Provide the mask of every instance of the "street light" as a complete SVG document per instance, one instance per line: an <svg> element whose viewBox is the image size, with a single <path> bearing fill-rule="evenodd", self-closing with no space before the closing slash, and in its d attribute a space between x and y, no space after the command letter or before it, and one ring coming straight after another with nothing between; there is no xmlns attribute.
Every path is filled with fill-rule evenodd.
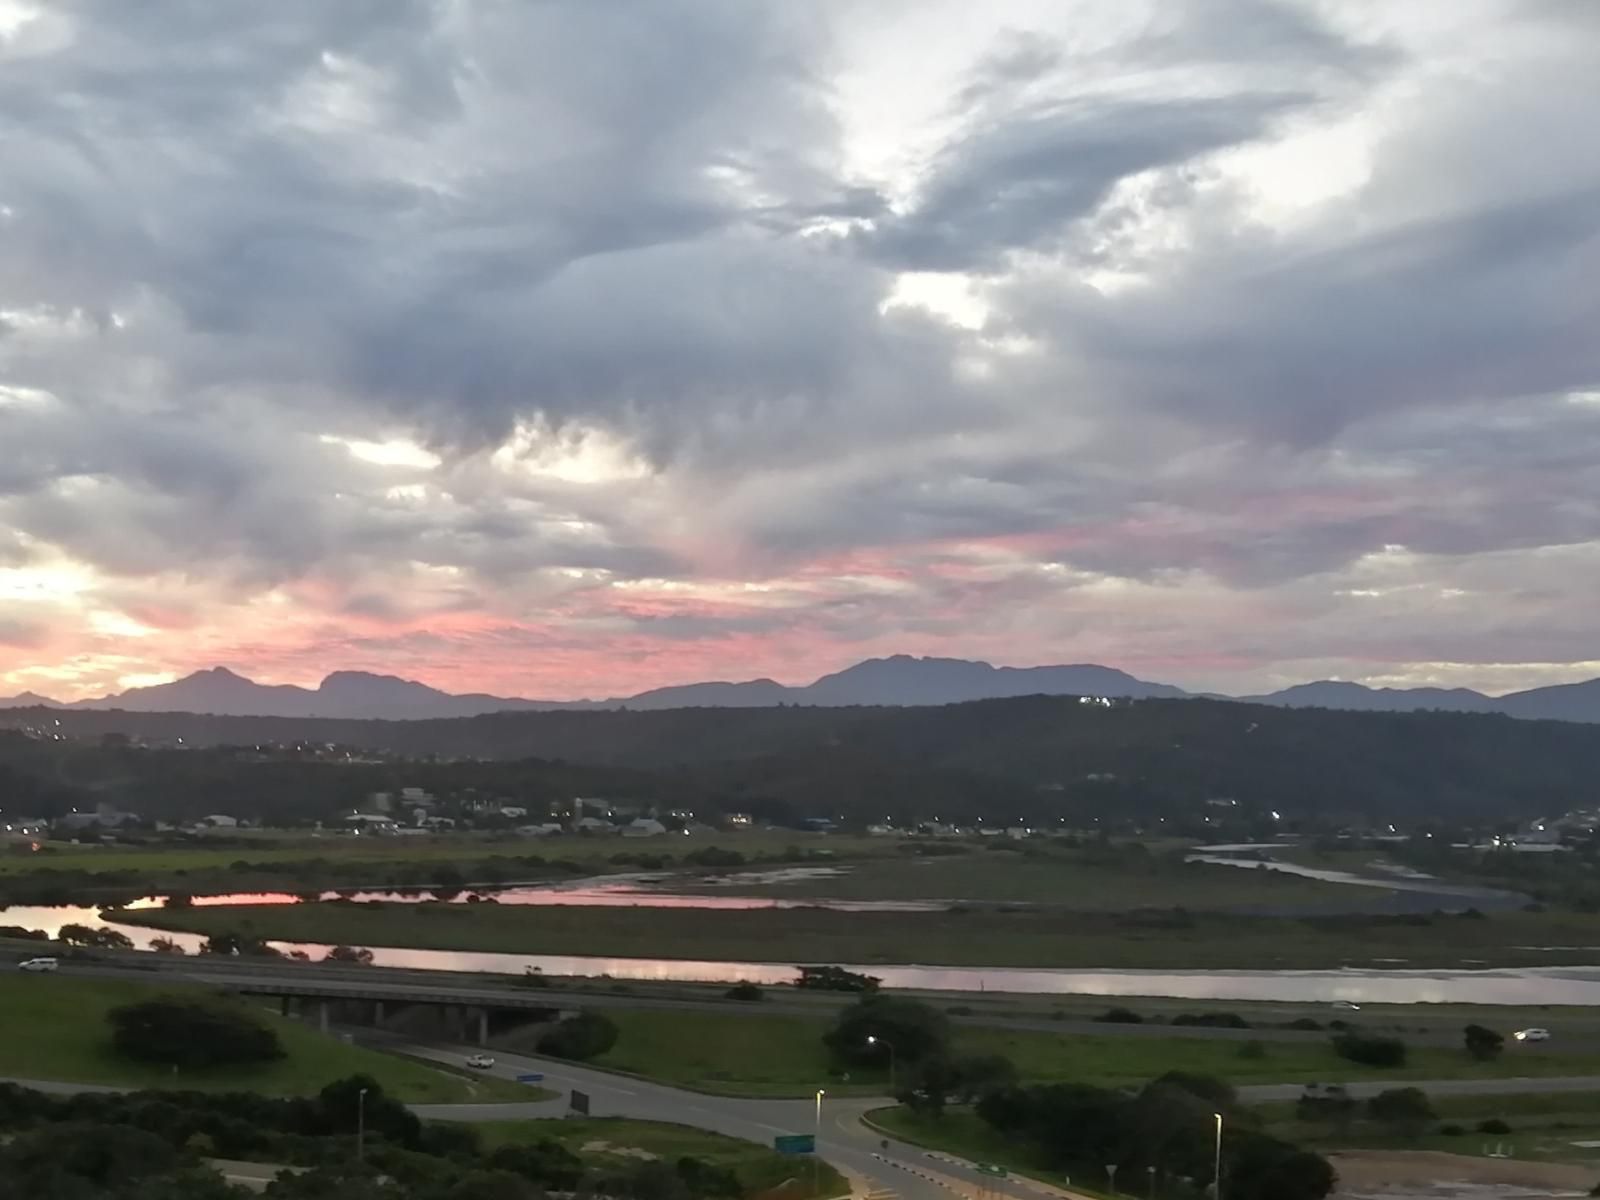
<svg viewBox="0 0 1600 1200"><path fill-rule="evenodd" d="M882 1045L886 1047L889 1053L889 1080L891 1095L895 1090L895 1051L893 1045L886 1039L873 1035L868 1035L866 1041L868 1045Z"/></svg>
<svg viewBox="0 0 1600 1200"><path fill-rule="evenodd" d="M1219 1112L1214 1113L1216 1134L1215 1141L1214 1173L1212 1193L1215 1200L1221 1200L1220 1183L1220 1173L1222 1146L1223 1122L1223 1115Z"/></svg>
<svg viewBox="0 0 1600 1200"><path fill-rule="evenodd" d="M358 1162L364 1161L364 1114L365 1098L368 1091L367 1087L358 1090L358 1119L356 1157Z"/></svg>
<svg viewBox="0 0 1600 1200"><path fill-rule="evenodd" d="M825 1094L825 1089L818 1089L815 1094L816 1100L816 1111L814 1131L813 1156L813 1195L820 1194L820 1133L822 1114L822 1100Z"/></svg>

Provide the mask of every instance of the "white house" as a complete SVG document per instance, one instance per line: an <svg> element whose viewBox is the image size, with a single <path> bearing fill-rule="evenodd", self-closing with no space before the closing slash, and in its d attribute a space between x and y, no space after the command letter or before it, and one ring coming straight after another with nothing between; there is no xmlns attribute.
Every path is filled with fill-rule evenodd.
<svg viewBox="0 0 1600 1200"><path fill-rule="evenodd" d="M223 814L213 814L203 818L203 823L214 828L236 828L240 822L234 817Z"/></svg>
<svg viewBox="0 0 1600 1200"><path fill-rule="evenodd" d="M574 832L592 834L609 834L613 832L614 828L609 821L594 817L581 817L574 821L572 827Z"/></svg>
<svg viewBox="0 0 1600 1200"><path fill-rule="evenodd" d="M623 828L622 833L624 837L647 837L663 835L667 832L663 823L652 818L638 818L631 822Z"/></svg>

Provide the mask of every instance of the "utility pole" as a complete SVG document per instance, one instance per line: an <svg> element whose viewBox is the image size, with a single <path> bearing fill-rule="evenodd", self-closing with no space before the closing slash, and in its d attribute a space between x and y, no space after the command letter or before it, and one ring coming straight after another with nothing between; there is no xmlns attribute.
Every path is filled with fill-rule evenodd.
<svg viewBox="0 0 1600 1200"><path fill-rule="evenodd" d="M368 1089L362 1087L358 1092L358 1112L356 1157L358 1162L364 1162L364 1113L365 1099Z"/></svg>

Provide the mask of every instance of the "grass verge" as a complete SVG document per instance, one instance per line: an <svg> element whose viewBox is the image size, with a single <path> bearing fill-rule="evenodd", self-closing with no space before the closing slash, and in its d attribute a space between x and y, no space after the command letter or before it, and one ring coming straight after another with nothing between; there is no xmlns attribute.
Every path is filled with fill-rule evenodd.
<svg viewBox="0 0 1600 1200"><path fill-rule="evenodd" d="M1172 1069L1211 1075L1239 1084L1322 1081L1416 1080L1600 1074L1600 1055L1580 1054L1519 1057L1509 1054L1486 1064L1471 1059L1462 1051L1438 1047L1413 1047L1407 1067L1392 1070L1363 1067L1339 1058L1325 1042L1263 1043L1257 1057L1240 1055L1244 1043L1195 1037L1117 1037L958 1027L953 1033L954 1050L962 1054L1004 1054L1032 1081L1076 1081L1108 1086L1143 1083ZM703 1091L749 1095L802 1096L820 1085L848 1094L880 1094L888 1088L887 1076L877 1071L854 1071L846 1078L837 1073L820 1040L829 1023L821 1018L772 1014L614 1010L607 1013L620 1029L617 1044L595 1064Z"/></svg>

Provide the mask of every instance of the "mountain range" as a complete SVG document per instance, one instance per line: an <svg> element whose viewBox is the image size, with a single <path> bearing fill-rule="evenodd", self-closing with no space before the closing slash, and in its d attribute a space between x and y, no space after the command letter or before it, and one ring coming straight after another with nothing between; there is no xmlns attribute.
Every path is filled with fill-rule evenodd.
<svg viewBox="0 0 1600 1200"><path fill-rule="evenodd" d="M557 701L451 693L396 676L354 671L334 671L315 688L260 684L221 666L173 681L67 705L31 692L0 701L0 709L35 707L252 716L366 719L418 719L474 716L499 711L772 707L782 704L817 706L924 706L1039 694L1147 698L1184 698L1193 695L1176 686L1142 680L1118 669L1092 664L1000 668L980 661L898 655L861 662L797 688L765 678L741 682L714 681L660 688L630 696L601 700ZM1341 681L1315 681L1266 694L1231 698L1269 705L1371 711L1437 710L1502 714L1514 717L1600 723L1600 679L1492 697L1469 689L1376 689Z"/></svg>

